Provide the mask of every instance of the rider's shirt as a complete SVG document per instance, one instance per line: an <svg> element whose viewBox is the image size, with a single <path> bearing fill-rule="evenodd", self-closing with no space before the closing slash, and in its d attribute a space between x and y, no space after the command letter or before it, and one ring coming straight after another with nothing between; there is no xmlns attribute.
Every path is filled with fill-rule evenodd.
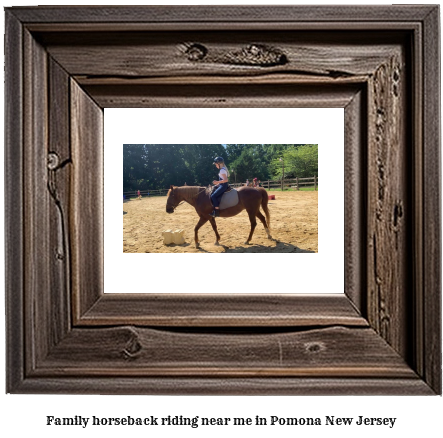
<svg viewBox="0 0 443 438"><path fill-rule="evenodd" d="M222 180L228 179L228 172L226 168L225 167L221 167L219 173L219 179Z"/></svg>

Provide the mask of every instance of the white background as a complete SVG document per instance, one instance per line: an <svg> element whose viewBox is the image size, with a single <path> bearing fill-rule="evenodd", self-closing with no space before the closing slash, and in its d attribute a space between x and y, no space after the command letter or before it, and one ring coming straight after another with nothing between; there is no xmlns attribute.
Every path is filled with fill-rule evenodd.
<svg viewBox="0 0 443 438"><path fill-rule="evenodd" d="M172 397L132 396L0 395L0 433L6 437L24 436L65 437L97 436L118 437L131 434L132 437L167 437L173 434L183 437L198 436L207 437L244 436L249 432L258 437L267 437L271 434L282 437L307 436L350 437L373 438L375 433L381 437L438 436L443 432L441 418L443 403L441 397L240 397L202 397L180 396ZM202 428L192 429L188 427L159 429L141 428L134 429L110 428L97 429L72 427L58 428L45 426L45 415L71 416L75 415L92 416L146 416L151 414L157 416L178 415L223 416L232 417L236 416L253 417L257 414L264 417L274 415L297 417L332 415L346 417L362 415L394 417L398 418L394 428L376 427L359 428L355 427L279 427L248 430L222 427L207 429ZM356 4L357 1L310 2L305 0L300 4ZM0 366L0 392L4 391L4 359ZM2 308L0 312L0 328L4 330L4 300L0 300ZM31 5L29 1L12 1L3 5ZM241 4L272 3L258 0L242 0ZM0 338L0 355L5 358L3 334ZM365 0L365 4L389 4L389 2ZM0 263L1 284L4 284L4 264ZM3 173L0 177L1 196L3 200ZM299 2L279 0L279 4L296 4ZM113 4L110 0L98 1L94 4ZM130 4L149 4L145 2L134 1ZM324 285L329 285L329 279L323 278ZM4 233L0 233L0 243L3 243ZM0 211L2 225L5 212ZM59 5L63 2L57 1L51 3ZM155 2L162 5L166 2ZM1 173L4 165L0 165ZM3 126L3 117L0 122Z"/></svg>
<svg viewBox="0 0 443 438"><path fill-rule="evenodd" d="M344 153L344 110L340 108L313 108L307 109L287 108L164 108L160 109L105 109L105 185L105 292L208 293L226 293L226 289L216 287L213 270L214 262L230 267L224 281L230 293L342 293L344 285ZM319 145L319 176L321 188L319 192L319 252L295 254L169 254L123 253L122 206L123 167L122 158L123 144L138 144L166 143L200 144L259 143L279 144L290 143ZM269 274L256 279L235 267L242 263L252 263L256 266L264 266ZM239 242L243 243L249 233L249 226L237 230ZM174 229L182 228L179 208L174 214ZM199 284L188 279L198 263ZM194 244L193 229L185 229L186 241ZM172 264L174 268L175 283L164 282L168 276ZM211 241L201 243L205 248L216 240L211 237ZM132 272L138 275L125 275L123 283L122 272ZM324 277L329 279L328 286L323 283ZM276 201L271 201L278 204L279 195L276 191ZM200 128L194 129L197 120ZM270 207L272 229L272 204ZM199 220L196 213L195 224Z"/></svg>

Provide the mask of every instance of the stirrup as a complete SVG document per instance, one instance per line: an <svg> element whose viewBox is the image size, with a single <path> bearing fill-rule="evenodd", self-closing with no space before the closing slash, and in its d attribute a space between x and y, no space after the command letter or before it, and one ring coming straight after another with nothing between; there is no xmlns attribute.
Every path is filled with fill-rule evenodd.
<svg viewBox="0 0 443 438"><path fill-rule="evenodd" d="M219 209L214 209L210 214L210 216L215 217L213 218L218 217L219 217Z"/></svg>

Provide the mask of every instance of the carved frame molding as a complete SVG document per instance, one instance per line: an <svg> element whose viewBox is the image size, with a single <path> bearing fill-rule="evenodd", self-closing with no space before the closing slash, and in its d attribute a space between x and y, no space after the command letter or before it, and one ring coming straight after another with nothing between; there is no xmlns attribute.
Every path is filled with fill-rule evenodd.
<svg viewBox="0 0 443 438"><path fill-rule="evenodd" d="M5 94L7 370L7 392L91 393L332 394L441 394L440 175L440 133L439 10L437 6L301 7L126 7L6 8L6 78ZM345 295L223 295L103 295L103 107L144 107L339 106L345 108L345 255Z"/></svg>

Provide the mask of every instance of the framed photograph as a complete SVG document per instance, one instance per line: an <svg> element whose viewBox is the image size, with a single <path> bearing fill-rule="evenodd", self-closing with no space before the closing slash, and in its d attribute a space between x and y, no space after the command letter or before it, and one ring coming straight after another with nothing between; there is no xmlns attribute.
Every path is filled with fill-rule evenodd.
<svg viewBox="0 0 443 438"><path fill-rule="evenodd" d="M163 285L156 293L228 293L270 294L278 283L279 293L335 293L331 290L325 291L322 283L325 277L334 282L337 291L344 292L344 110L340 108L113 108L104 110L104 265L105 293L142 293L152 291L153 280ZM195 195L209 199L206 188L218 176L213 161L216 156L223 156L230 173L229 185L237 190L250 178L250 186L259 185L267 191L267 206L270 217L270 239L259 217L251 241L245 244L250 231L250 220L246 211L215 219L219 237L218 243L208 215L202 217L209 220L198 229L199 245L195 245L194 229L201 217L189 202L182 203L169 215L166 210L170 185L183 186L178 191L195 191ZM221 266L224 287L218 287L217 266ZM172 263L176 282L166 281ZM334 182L327 184L319 192L319 179ZM291 263L287 254L299 254ZM122 186L123 190L123 225L121 216ZM199 254L197 267L194 258L189 254ZM317 130L318 120L322 121L322 131ZM223 139L224 144L214 144L215 139ZM142 144L149 137L154 144ZM198 275L196 281L188 281L194 274ZM198 122L198 132L191 128ZM174 129L169 128L173 119Z"/></svg>
<svg viewBox="0 0 443 438"><path fill-rule="evenodd" d="M149 7L6 7L5 102L5 200L7 339L7 393L228 394L441 394L440 67L438 6L351 6ZM142 294L105 293L104 124L106 108L225 108L342 108L344 113L343 179L344 219L343 241L344 265L340 286L332 278L323 294L296 293L296 279L278 284L267 294L246 294L234 287L225 294L163 293L162 281L152 282ZM171 259L163 284L178 280ZM284 254L289 266L296 254Z"/></svg>

